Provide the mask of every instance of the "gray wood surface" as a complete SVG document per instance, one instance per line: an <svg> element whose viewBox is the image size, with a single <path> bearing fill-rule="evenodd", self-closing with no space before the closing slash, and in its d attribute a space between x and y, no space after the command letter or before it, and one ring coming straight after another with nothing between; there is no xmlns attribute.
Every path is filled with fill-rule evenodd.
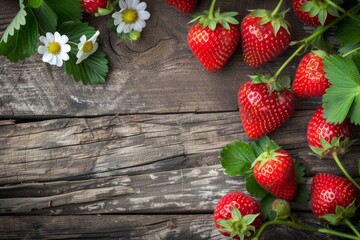
<svg viewBox="0 0 360 240"><path fill-rule="evenodd" d="M248 79L247 75L257 73L273 73L292 52L292 48L277 60L257 69L253 69L244 65L240 47L224 69L215 74L205 71L187 47L186 34L190 27L187 23L191 18L191 14L181 14L161 0L147 0L148 8L152 15L140 41L134 43L122 42L106 28L109 17L97 18L87 17L87 21L101 31L101 40L110 61L110 75L105 85L85 86L75 82L66 75L63 68L52 67L42 62L39 54L18 63L12 63L0 56L0 239L167 239L171 240L226 239L213 226L212 212L218 199L229 191L237 189L244 190L244 178L225 175L219 161L219 152L225 145L237 140L251 141L245 136L239 116L237 102L237 90ZM321 99L297 100L295 113L282 127L269 136L291 153L295 160L304 164L306 168L306 182L309 186L312 176L319 172L341 173L332 159L320 159L308 155L309 150L306 139L306 125L314 110L320 103ZM262 240L283 239L307 240L324 239L336 239L320 234L314 234L285 227L274 227L265 232ZM223 11L235 10L240 12L239 21L247 14L246 9L275 7L276 1L217 1ZM0 36L17 12L17 0L0 0ZM293 209L304 224L317 225L317 221L310 212L309 203L292 203ZM290 10L287 18L292 25L293 39L300 39L309 34L314 28L303 26ZM360 151L358 142L349 153L343 157L344 164L352 176L357 176L357 161ZM293 76L299 56L284 71ZM198 11L208 8L210 1L202 0L199 5ZM359 129L354 129L355 136L360 136ZM286 0L287 7L291 7L291 0Z"/></svg>

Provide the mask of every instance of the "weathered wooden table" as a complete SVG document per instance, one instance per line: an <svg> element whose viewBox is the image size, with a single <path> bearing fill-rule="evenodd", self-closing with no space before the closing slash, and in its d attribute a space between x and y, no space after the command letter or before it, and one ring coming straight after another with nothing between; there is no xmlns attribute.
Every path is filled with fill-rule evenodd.
<svg viewBox="0 0 360 240"><path fill-rule="evenodd" d="M1 239L47 239L70 238L97 239L225 239L213 226L212 212L217 200L227 192L237 189L244 190L244 178L226 176L219 162L219 151L227 144L239 139L247 141L238 113L237 90L248 79L247 75L257 73L273 73L294 50L290 48L285 55L261 68L253 69L243 63L240 47L223 70L215 74L205 71L188 48L186 37L191 15L181 14L161 0L146 1L152 15L139 42L122 42L106 28L109 17L87 19L90 24L101 30L101 40L110 61L111 72L105 85L87 86L76 83L64 73L64 68L51 67L41 61L41 56L36 55L24 61L13 63L0 56L0 233ZM308 184L314 174L323 171L341 174L332 160L321 160L307 155L306 126L314 109L320 104L321 99L307 100L298 99L294 114L288 122L269 136L292 154L297 161L306 164ZM239 20L247 14L246 9L264 8L273 9L277 1L235 1L218 1L218 5L223 10L240 12ZM277 227L267 231L262 239L327 239L327 236L307 233L284 227ZM2 0L0 4L0 30L4 32L17 10L17 1ZM304 26L290 11L287 18L292 25L293 39L300 39L309 34L314 28ZM312 215L308 204L294 204L293 208L304 223L313 224L319 223ZM356 176L356 161L360 148L357 144L343 162L352 175ZM293 77L298 58L285 70ZM208 8L210 1L201 1L198 11ZM285 1L289 8L291 1Z"/></svg>

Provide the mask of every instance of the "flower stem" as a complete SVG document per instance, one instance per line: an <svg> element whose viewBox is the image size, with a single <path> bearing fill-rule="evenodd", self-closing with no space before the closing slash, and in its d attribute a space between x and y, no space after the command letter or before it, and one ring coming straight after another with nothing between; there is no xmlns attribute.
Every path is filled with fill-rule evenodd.
<svg viewBox="0 0 360 240"><path fill-rule="evenodd" d="M358 48L353 49L342 55L342 57L346 57L350 55L355 52L360 50L360 47L356 47Z"/></svg>
<svg viewBox="0 0 360 240"><path fill-rule="evenodd" d="M340 237L347 238L347 239L360 240L360 238L351 234L346 234L348 233L339 232L334 230L323 228L321 228L317 230L319 231L317 232L327 234Z"/></svg>
<svg viewBox="0 0 360 240"><path fill-rule="evenodd" d="M216 0L212 0L211 6L210 6L208 18L211 19L215 18L214 17L214 10L216 2Z"/></svg>
<svg viewBox="0 0 360 240"><path fill-rule="evenodd" d="M356 228L351 222L349 219L345 219L344 222L360 239L360 234L358 230Z"/></svg>
<svg viewBox="0 0 360 240"><path fill-rule="evenodd" d="M339 168L340 168L343 173L348 179L350 181L360 190L360 186L349 174L342 164L336 152L335 151L332 155Z"/></svg>
<svg viewBox="0 0 360 240"><path fill-rule="evenodd" d="M346 11L346 10L342 8L331 0L325 0L325 2L332 6L340 12L344 14L357 21L360 21L360 19Z"/></svg>
<svg viewBox="0 0 360 240"><path fill-rule="evenodd" d="M275 17L278 13L284 1L285 0L279 0L279 3L278 4L271 14L271 17Z"/></svg>

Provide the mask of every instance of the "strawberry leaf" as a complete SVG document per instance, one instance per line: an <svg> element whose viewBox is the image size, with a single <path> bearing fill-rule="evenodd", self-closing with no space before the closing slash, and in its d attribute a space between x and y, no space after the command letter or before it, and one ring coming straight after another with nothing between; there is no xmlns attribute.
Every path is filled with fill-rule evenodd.
<svg viewBox="0 0 360 240"><path fill-rule="evenodd" d="M338 25L335 35L337 41L341 46L354 45L360 42L360 33L359 22L351 18L347 18L340 23Z"/></svg>
<svg viewBox="0 0 360 240"><path fill-rule="evenodd" d="M298 202L307 202L309 200L310 196L310 191L306 186L305 184L297 184L297 193L293 201Z"/></svg>
<svg viewBox="0 0 360 240"><path fill-rule="evenodd" d="M256 156L256 158L266 151L269 147L269 150L276 150L280 148L274 141L269 138L269 137L266 136L259 139L254 142L251 143L251 147L253 150Z"/></svg>
<svg viewBox="0 0 360 240"><path fill-rule="evenodd" d="M39 8L43 2L42 0L28 0L28 6L32 8Z"/></svg>
<svg viewBox="0 0 360 240"><path fill-rule="evenodd" d="M262 198L266 195L268 194L266 190L261 187L255 179L254 175L252 174L251 174L246 177L246 188L249 194L253 196L258 198Z"/></svg>
<svg viewBox="0 0 360 240"><path fill-rule="evenodd" d="M234 143L226 145L220 153L221 160L221 164L224 168L226 173L232 176L242 176L247 175L252 172L251 168L251 164L255 161L256 157L257 157L254 152L250 145L244 142L240 141L235 141Z"/></svg>
<svg viewBox="0 0 360 240"><path fill-rule="evenodd" d="M305 166L301 163L295 163L295 168L296 182L297 184L304 183L305 181Z"/></svg>
<svg viewBox="0 0 360 240"><path fill-rule="evenodd" d="M269 218L270 218L270 214L272 211L272 205L275 199L276 199L273 195L269 194L268 194L262 198L260 202L261 205L261 209L262 215L264 219L265 220Z"/></svg>
<svg viewBox="0 0 360 240"><path fill-rule="evenodd" d="M324 62L324 70L331 85L327 90L323 98L324 116L330 124L331 123L338 124L343 122L348 115L352 123L357 125L360 124L360 75L358 67L360 64L360 57L355 57L352 59L334 55L325 57Z"/></svg>
<svg viewBox="0 0 360 240"><path fill-rule="evenodd" d="M2 37L1 42L7 43L9 35L10 36L14 36L16 30L19 30L21 26L26 24L26 18L27 12L25 9L24 0L19 0L20 9L18 13L17 13L15 17L6 29Z"/></svg>
<svg viewBox="0 0 360 240"><path fill-rule="evenodd" d="M57 19L58 19L55 13L46 3L47 2L42 2L41 6L33 10L35 16L39 27L39 31L41 35L45 35L46 32L55 32L57 25Z"/></svg>
<svg viewBox="0 0 360 240"><path fill-rule="evenodd" d="M61 2L57 0L43 0L56 14L58 18L59 24L59 25L62 23L66 21L79 21L82 17L82 13L83 11L81 6L81 1L77 0L61 0Z"/></svg>

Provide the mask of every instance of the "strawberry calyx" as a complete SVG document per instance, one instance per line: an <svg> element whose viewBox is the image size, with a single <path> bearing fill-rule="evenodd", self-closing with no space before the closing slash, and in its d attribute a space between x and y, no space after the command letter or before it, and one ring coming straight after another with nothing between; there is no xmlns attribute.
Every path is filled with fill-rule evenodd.
<svg viewBox="0 0 360 240"><path fill-rule="evenodd" d="M275 91L280 92L284 90L292 88L291 87L291 80L289 76L285 76L285 75L277 77L268 75L249 75L249 76L252 81L252 83L257 84L266 83L268 88L269 94L271 94Z"/></svg>
<svg viewBox="0 0 360 240"><path fill-rule="evenodd" d="M108 0L107 3L106 7L104 8L99 7L97 12L95 14L96 17L100 16L104 16L109 14L112 13L115 9L115 7L114 7L118 2L119 1L114 1Z"/></svg>
<svg viewBox="0 0 360 240"><path fill-rule="evenodd" d="M287 200L279 199L275 199L272 204L272 212L275 214L274 219L279 220L285 220L289 218L291 214L291 208L289 202L285 201Z"/></svg>
<svg viewBox="0 0 360 240"><path fill-rule="evenodd" d="M345 208L343 206L337 205L335 211L335 213L327 214L324 215L319 217L320 219L324 220L329 223L333 225L338 225L343 223L347 220L351 218L355 215L357 209L356 207L355 200Z"/></svg>
<svg viewBox="0 0 360 240"><path fill-rule="evenodd" d="M270 22L273 28L275 38L280 28L283 27L290 35L290 31L289 29L290 25L285 19L285 14L290 10L288 9L279 13L276 12L278 11L271 11L263 9L256 9L254 10L250 10L252 16L256 17L257 18L261 18L260 25L264 25Z"/></svg>
<svg viewBox="0 0 360 240"><path fill-rule="evenodd" d="M326 20L328 15L329 14L335 17L339 17L340 16L337 9L336 8L325 1L321 0L310 0L312 1L307 1L301 6L300 11L307 12L311 18L317 16L318 16L318 19L322 26L324 26ZM340 0L333 0L334 3L339 4L343 2Z"/></svg>
<svg viewBox="0 0 360 240"><path fill-rule="evenodd" d="M233 207L231 213L231 218L226 220L221 219L217 221L217 224L224 228L219 229L219 231L229 233L231 238L238 236L240 240L244 240L246 238L244 237L249 237L254 233L256 229L253 225L251 225L254 221L260 214L261 213L255 214L250 214L243 216L242 216L240 211L235 207Z"/></svg>
<svg viewBox="0 0 360 240"><path fill-rule="evenodd" d="M277 149L273 149L267 148L267 150L263 153L259 155L257 159L253 162L251 167L254 168L254 167L259 161L259 169L261 169L268 161L272 161L279 162L279 161L277 158L277 157L282 156L286 156L285 154L277 152Z"/></svg>
<svg viewBox="0 0 360 240"><path fill-rule="evenodd" d="M328 157L333 157L334 154L344 154L350 150L350 148L356 140L350 140L349 138L341 139L337 137L335 137L329 142L324 139L323 136L320 136L320 141L321 147L309 146L313 152L313 154L319 157L319 158Z"/></svg>

